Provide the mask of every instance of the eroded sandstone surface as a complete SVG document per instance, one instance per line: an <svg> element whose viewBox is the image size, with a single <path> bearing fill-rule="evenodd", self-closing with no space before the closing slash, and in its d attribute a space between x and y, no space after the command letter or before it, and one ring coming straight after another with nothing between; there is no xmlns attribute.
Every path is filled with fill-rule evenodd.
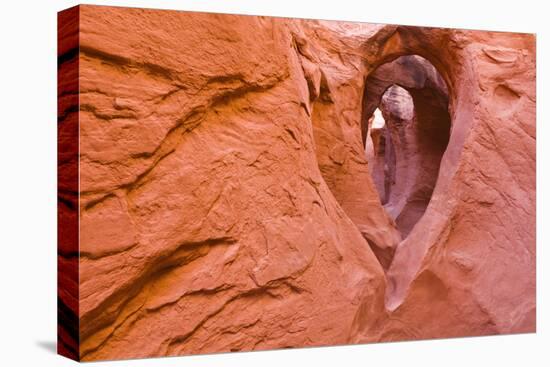
<svg viewBox="0 0 550 367"><path fill-rule="evenodd" d="M80 6L79 43L79 108L60 111L60 115L79 115L79 305L79 356L83 361L157 356L525 332L535 331L535 44L533 35L506 33L89 6ZM378 106L392 127L396 146L395 178L394 196L384 208L365 148L371 116ZM398 101L381 97L394 83L411 94L415 110L413 116L403 115Z"/></svg>

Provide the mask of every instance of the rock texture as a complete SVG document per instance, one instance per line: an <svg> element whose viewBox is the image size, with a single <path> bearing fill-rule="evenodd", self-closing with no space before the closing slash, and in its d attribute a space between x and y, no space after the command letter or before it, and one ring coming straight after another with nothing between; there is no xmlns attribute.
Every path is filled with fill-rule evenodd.
<svg viewBox="0 0 550 367"><path fill-rule="evenodd" d="M79 108L60 108L60 116L79 116L79 266L78 279L79 359L97 360L234 351L535 331L535 43L532 35L412 27L88 6L79 6L79 51L60 55L60 65L78 60ZM436 150L439 163L423 169L433 192L404 240L398 213L406 211L406 200L393 211L383 206L370 172L365 147L369 118L389 85L373 98L367 87L387 64L399 75L404 68L389 65L400 57L415 54L427 59L409 58L409 63L438 68L413 78L408 88L414 103L416 121L430 131L447 130L447 141L427 152L425 142L415 141L415 169ZM404 168L407 149L396 155L396 178ZM448 111L450 128L441 124L437 108ZM392 103L382 104L384 116L391 119Z"/></svg>
<svg viewBox="0 0 550 367"><path fill-rule="evenodd" d="M73 359L79 359L79 329L78 325L79 305L79 260L78 256L79 246L78 208L79 204L78 184L79 166L78 152L79 130L78 108L79 92L78 78L79 68L78 48L79 40L79 13L78 8L72 8L60 13L58 17L58 133L58 257L57 266L58 292L57 296L58 322L58 353Z"/></svg>

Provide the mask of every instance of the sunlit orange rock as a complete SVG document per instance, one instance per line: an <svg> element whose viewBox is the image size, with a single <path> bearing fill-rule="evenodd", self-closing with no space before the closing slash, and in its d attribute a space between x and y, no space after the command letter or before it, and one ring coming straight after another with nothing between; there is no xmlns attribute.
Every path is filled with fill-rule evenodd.
<svg viewBox="0 0 550 367"><path fill-rule="evenodd" d="M78 14L78 27L65 34L77 36L78 49L60 47L59 129L66 132L69 121L79 121L77 132L59 143L67 170L60 169L60 215L67 228L60 228L60 264L78 259L77 275L60 284L60 305L72 311L60 331L70 330L81 341L74 352L63 354L87 361L160 356L535 331L535 44L533 35L368 24L87 6L71 9L72 20ZM364 148L372 112L381 103L366 94L370 77L400 56L420 55L442 75L439 81L426 74L423 81L437 81L428 92L445 90L450 121L449 138L429 176L432 193L424 198L425 209L404 234L398 215L382 205ZM431 121L424 85L409 85L418 120ZM71 86L76 74L77 65L79 103ZM397 181L405 162L395 160ZM74 292L64 292L73 280ZM390 106L380 107L389 117Z"/></svg>

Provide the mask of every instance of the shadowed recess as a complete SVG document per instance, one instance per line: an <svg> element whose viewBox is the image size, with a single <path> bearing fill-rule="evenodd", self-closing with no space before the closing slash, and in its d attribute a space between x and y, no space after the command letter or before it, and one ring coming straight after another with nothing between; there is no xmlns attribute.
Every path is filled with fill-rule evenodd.
<svg viewBox="0 0 550 367"><path fill-rule="evenodd" d="M365 106L375 106L376 110L365 118L367 125L367 133L365 137L365 151L369 165L369 169L383 205L388 214L394 219L403 238L407 237L427 209L437 181L441 159L449 141L451 121L448 111L448 93L445 83L433 65L419 56L403 56L376 69L367 79L365 91Z"/></svg>

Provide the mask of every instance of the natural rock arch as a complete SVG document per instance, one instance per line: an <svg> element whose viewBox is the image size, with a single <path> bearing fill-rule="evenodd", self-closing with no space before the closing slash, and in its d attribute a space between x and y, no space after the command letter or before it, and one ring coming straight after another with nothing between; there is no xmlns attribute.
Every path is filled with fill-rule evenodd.
<svg viewBox="0 0 550 367"><path fill-rule="evenodd" d="M448 47L451 42L451 32L444 30L434 33L428 28L396 27L393 31L379 34L384 44L379 54L372 58L372 68L367 77L380 66L396 60L402 56L417 55L427 60L440 74L448 93L448 106L451 128L448 145L441 162L437 186L431 196L431 204L423 217L416 225L416 231L412 233L399 245L387 274L388 286L386 293L386 304L391 310L401 303L423 260L429 245L436 242L439 235L448 224L443 218L451 215L456 207L445 199L443 194L452 183L453 174L456 170L466 135L473 120L472 116L474 103L471 88L474 76L469 59L460 57L454 48ZM364 116L362 126L371 104L365 103L363 107ZM366 127L362 127L362 136L365 136ZM435 211L438 215L430 215Z"/></svg>
<svg viewBox="0 0 550 367"><path fill-rule="evenodd" d="M376 165L379 171L382 164L387 170L383 189L380 180L380 173L375 177L379 193L385 197L381 200L389 214L396 222L398 228L404 238L410 233L414 226L424 213L430 201L438 176L441 159L447 147L450 129L450 117L448 113L448 92L444 81L435 68L424 58L412 55L400 57L391 62L381 65L367 77L363 102L364 108L362 122L363 142L372 136L370 126L373 107L380 106L386 122L384 142L386 146L384 162L380 162L380 155L368 157L371 161L371 175Z"/></svg>
<svg viewBox="0 0 550 367"><path fill-rule="evenodd" d="M433 79L440 89L449 92L448 110L451 117L455 108L455 87L469 78L453 79L455 64L454 55L448 55L446 46L453 33L444 29L432 34L427 28L387 26L382 28L363 45L364 53L360 82L346 80L343 85L334 80L333 65L328 64L312 51L312 45L296 35L294 39L309 91L311 116L318 163L322 174L331 191L346 213L359 229L383 267L388 269L393 260L398 244L403 244L401 236L394 221L384 210L376 192L375 186L369 173L364 155L364 148L367 125L365 121L379 104L379 99L366 99L354 94L358 92L363 93L368 77L380 67L404 56L417 55L424 58L433 65L432 71L422 78ZM470 119L465 115L453 117L455 121L464 120L450 147L442 159L442 165L453 166L458 162L464 136L462 132L467 131ZM352 105L358 100L364 102L359 111L359 118L344 116L356 108ZM439 187L449 183L451 168L445 170L446 178L439 181ZM420 249L412 261L420 261L424 250ZM379 92L379 98L389 86L385 85ZM468 60L458 65L468 66ZM462 98L461 103L468 103L467 99ZM348 124L357 124L347 128L346 119ZM437 194L431 198L437 200ZM344 121L335 123L339 119Z"/></svg>

